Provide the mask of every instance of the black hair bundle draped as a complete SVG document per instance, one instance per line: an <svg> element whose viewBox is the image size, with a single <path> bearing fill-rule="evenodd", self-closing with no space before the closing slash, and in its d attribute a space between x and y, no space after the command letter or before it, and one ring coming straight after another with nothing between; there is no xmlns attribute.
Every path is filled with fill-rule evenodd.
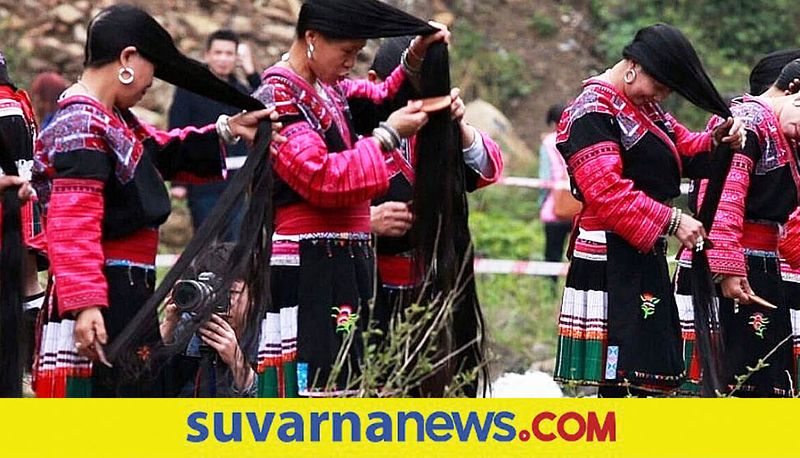
<svg viewBox="0 0 800 458"><path fill-rule="evenodd" d="M22 384L23 362L21 341L23 284L22 267L24 255L21 215L21 203L18 196L19 186L13 186L4 190L2 197L2 247L0 251L0 397L22 397ZM0 166L7 175L18 175L16 164L8 155L2 155Z"/></svg>
<svg viewBox="0 0 800 458"><path fill-rule="evenodd" d="M268 146L271 139L271 123L264 120L259 126L255 144L235 179L226 188L212 212L153 294L132 321L110 345L107 352L109 360L118 365L131 376L140 377L152 374L170 357L184 351L193 333L209 318L212 312L211 304L198 312L190 324L169 344L155 343L151 348L147 359L138 358L136 349L151 331L148 317L158 310L171 291L176 281L182 278L196 259L217 239L221 239L226 230L229 217L237 204L249 192L249 201L242 225L240 236L229 258L217 293L227 292L234 281L244 279L250 291L250 302L247 323L259 323L271 299L269 280L269 265L273 224L273 211L271 201L273 181L272 169L269 163ZM241 339L240 347L247 349L257 346L258 325L249 325Z"/></svg>
<svg viewBox="0 0 800 458"><path fill-rule="evenodd" d="M472 246L468 223L468 205L466 197L466 179L464 174L460 128L451 118L449 109L430 114L428 123L418 132L413 207L415 222L412 228L412 237L418 256L424 263L424 268L429 269L425 277L429 282L425 293L434 298L440 293L454 296L452 323L451 350L461 351L456 360L461 362L458 372L480 369L485 389L489 381L482 350L485 326L475 287ZM449 95L451 87L448 50L445 43L433 43L428 50L422 67L421 90L424 97ZM477 395L477 381L465 387L465 394L473 397Z"/></svg>
<svg viewBox="0 0 800 458"><path fill-rule="evenodd" d="M623 49L623 56L639 63L648 74L680 94L697 107L725 118L732 116L730 110L704 69L692 45L678 29L666 24L656 24L639 30L632 43ZM722 390L722 378L725 373L723 336L719 318L719 305L706 253L709 243L703 249L693 251L691 278L696 337L702 366L703 378L702 395L709 397ZM721 144L714 149L711 158L711 173L703 202L698 213L698 219L703 225L707 233L711 232L713 222L734 153L729 145Z"/></svg>

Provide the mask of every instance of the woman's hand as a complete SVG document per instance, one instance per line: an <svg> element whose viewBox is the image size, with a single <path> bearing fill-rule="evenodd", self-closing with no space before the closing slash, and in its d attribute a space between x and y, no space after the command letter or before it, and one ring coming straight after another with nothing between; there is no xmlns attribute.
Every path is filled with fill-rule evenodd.
<svg viewBox="0 0 800 458"><path fill-rule="evenodd" d="M217 314L212 314L210 320L201 326L198 331L201 335L201 339L218 353L223 362L231 368L237 363L237 358L243 357L242 352L239 346L237 337L233 329L230 324Z"/></svg>
<svg viewBox="0 0 800 458"><path fill-rule="evenodd" d="M18 197L22 203L27 202L33 194L33 189L29 182L17 176L9 175L0 176L0 192L1 192L10 187L19 186Z"/></svg>
<svg viewBox="0 0 800 458"><path fill-rule="evenodd" d="M395 129L401 138L407 138L417 133L428 121L428 116L425 112L421 111L422 101L409 101L408 105L392 113L387 120L387 124Z"/></svg>
<svg viewBox="0 0 800 458"><path fill-rule="evenodd" d="M446 25L435 21L429 21L428 24L439 30L433 34L421 36L417 36L412 42L409 47L411 52L422 58L431 44L439 41L443 41L448 44L451 42L451 33Z"/></svg>
<svg viewBox="0 0 800 458"><path fill-rule="evenodd" d="M732 299L736 302L743 304L750 304L752 300L749 295L754 295L753 289L752 290L746 277L742 276L726 276L721 283L722 292L724 297Z"/></svg>
<svg viewBox="0 0 800 458"><path fill-rule="evenodd" d="M170 299L165 308L165 317L160 326L160 332L163 342L168 343L172 342L174 331L180 321L180 316L181 314L178 308Z"/></svg>
<svg viewBox="0 0 800 458"><path fill-rule="evenodd" d="M417 36L410 44L408 49L409 51L407 57L409 65L414 68L420 68L430 45L439 41L443 41L449 45L451 38L451 34L446 25L433 21L429 21L430 25L440 30L430 35L422 36Z"/></svg>
<svg viewBox="0 0 800 458"><path fill-rule="evenodd" d="M265 119L269 119L273 121L273 141L275 138L275 133L279 131L281 127L277 122L278 115L273 108L266 108L261 110L240 113L229 118L228 122L231 132L234 136L239 136L249 143L254 141L259 122Z"/></svg>
<svg viewBox="0 0 800 458"><path fill-rule="evenodd" d="M693 251L695 248L698 242L706 238L706 233L702 223L688 215L682 214L678 227L675 233L675 237L682 243L685 248Z"/></svg>
<svg viewBox="0 0 800 458"><path fill-rule="evenodd" d="M746 132L741 119L730 117L712 131L715 144L726 143L730 144L733 149L740 150L744 149L746 138Z"/></svg>
<svg viewBox="0 0 800 458"><path fill-rule="evenodd" d="M413 220L413 215L408 204L404 202L398 202L390 201L377 206L370 207L370 219L371 231L377 235L381 236L398 237L404 236L411 227Z"/></svg>
<svg viewBox="0 0 800 458"><path fill-rule="evenodd" d="M98 361L111 368L111 365L106 358L102 346L107 343L107 335L100 307L90 307L80 311L77 316L74 329L74 337L76 349L80 355L88 358L94 361Z"/></svg>
<svg viewBox="0 0 800 458"><path fill-rule="evenodd" d="M451 118L455 121L462 123L466 110L465 104L463 100L460 96L460 88L456 87L456 88L451 89L450 95L452 102L450 106Z"/></svg>

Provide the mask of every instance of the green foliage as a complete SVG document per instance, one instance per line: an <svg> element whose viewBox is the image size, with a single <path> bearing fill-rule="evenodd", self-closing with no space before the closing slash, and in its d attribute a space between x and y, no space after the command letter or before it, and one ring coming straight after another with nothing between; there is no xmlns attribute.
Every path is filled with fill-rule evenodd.
<svg viewBox="0 0 800 458"><path fill-rule="evenodd" d="M558 34L559 28L557 21L547 14L539 11L534 11L528 20L528 27L536 33L539 38L551 38Z"/></svg>
<svg viewBox="0 0 800 458"><path fill-rule="evenodd" d="M523 60L518 54L505 49L490 41L471 25L466 22L459 22L454 29L454 36L458 37L451 51L453 80L470 91L464 97L468 99L479 97L498 107L503 111L510 108L514 100L529 95L536 86Z"/></svg>
<svg viewBox="0 0 800 458"><path fill-rule="evenodd" d="M550 358L555 354L557 330L558 311L563 283L563 279L554 285L549 278L511 275L484 275L477 275L477 286L484 315L487 323L490 346L497 355L494 365L495 373L508 371L523 372L529 369L534 362Z"/></svg>
<svg viewBox="0 0 800 458"><path fill-rule="evenodd" d="M658 22L665 22L680 28L692 42L722 95L739 95L747 90L750 69L760 57L771 51L800 45L800 37L796 32L800 23L794 2L787 0L775 0L768 2L732 2L721 0L662 0L656 1L634 0L591 0L591 10L598 29L597 49L609 66L620 59L623 47L630 42L639 28ZM672 97L666 108L674 111L683 122L696 129L703 127L708 116L678 97Z"/></svg>

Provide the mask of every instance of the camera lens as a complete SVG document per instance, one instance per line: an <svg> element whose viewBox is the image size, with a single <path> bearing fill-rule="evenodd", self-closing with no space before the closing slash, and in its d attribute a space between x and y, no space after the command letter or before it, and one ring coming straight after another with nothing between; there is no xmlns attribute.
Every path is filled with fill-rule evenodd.
<svg viewBox="0 0 800 458"><path fill-rule="evenodd" d="M190 312L196 310L203 300L204 294L204 285L192 280L184 280L176 283L173 289L172 299L178 309L184 312Z"/></svg>

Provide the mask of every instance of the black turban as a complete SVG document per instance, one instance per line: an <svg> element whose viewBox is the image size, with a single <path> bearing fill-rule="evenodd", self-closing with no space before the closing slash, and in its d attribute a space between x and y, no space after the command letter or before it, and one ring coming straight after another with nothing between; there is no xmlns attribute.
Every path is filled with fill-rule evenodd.
<svg viewBox="0 0 800 458"><path fill-rule="evenodd" d="M309 0L302 6L299 16L297 27L298 37L302 37L306 30L315 30L330 38L347 39L368 39L412 35L428 35L438 30L420 19L403 11L377 0Z"/></svg>
<svg viewBox="0 0 800 458"><path fill-rule="evenodd" d="M633 41L623 49L623 57L638 62L644 70L658 81L681 95L694 105L706 111L726 117L730 115L727 105L718 92L699 59L695 50L687 38L675 27L665 24L655 24L638 31Z"/></svg>

